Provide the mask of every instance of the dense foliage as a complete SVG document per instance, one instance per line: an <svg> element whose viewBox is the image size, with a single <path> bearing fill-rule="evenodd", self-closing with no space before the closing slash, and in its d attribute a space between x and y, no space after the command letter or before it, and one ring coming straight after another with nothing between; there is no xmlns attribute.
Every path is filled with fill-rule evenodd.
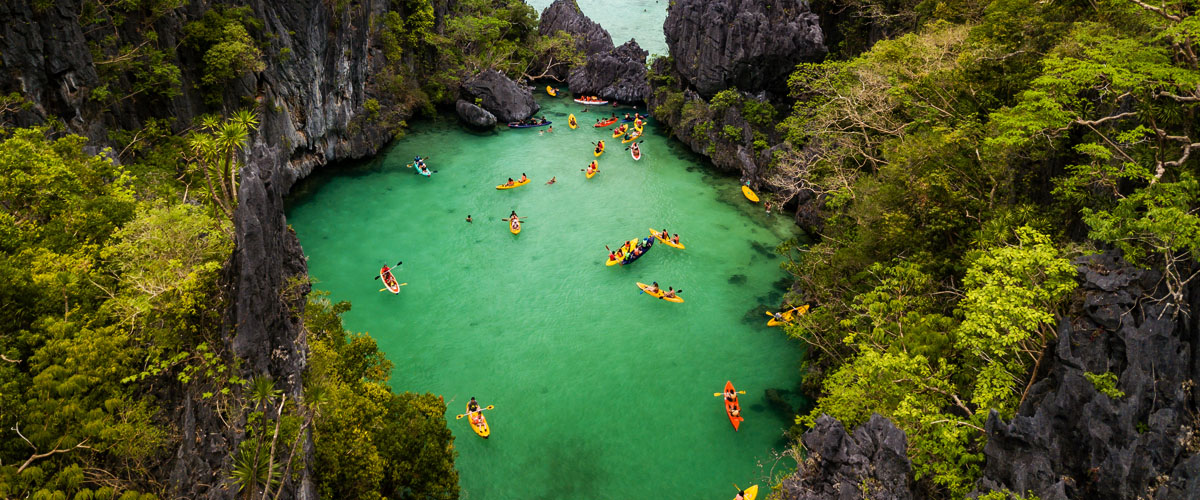
<svg viewBox="0 0 1200 500"><path fill-rule="evenodd" d="M1200 252L1200 195L1193 149L1200 147L1193 115L1200 100L1194 2L1173 2L1160 7L1133 0L1108 0L1097 3L996 0L988 4L936 4L941 11L915 11L910 18L912 32L876 43L860 55L799 67L790 80L796 105L779 129L795 149L777 155L766 180L777 185L799 182L814 194L825 218L818 243L806 249L789 243L781 247L804 291L796 299L817 305L787 331L812 345L809 381L820 398L814 411L797 419L802 427L826 412L853 426L880 412L909 434L909 451L919 483L933 497L960 497L972 489L982 464L983 424L991 411L1010 418L1028 390L1076 279L1069 257L1109 246L1119 248L1130 262L1164 271L1164 283L1177 298L1196 271ZM1095 373L1096 388L1114 394L1110 377ZM715 96L709 106L729 105Z"/></svg>
<svg viewBox="0 0 1200 500"><path fill-rule="evenodd" d="M229 299L222 290L222 273L232 251L232 211L236 205L238 154L258 121L252 112L238 112L226 120L205 116L187 139L155 132L131 156L131 168L143 173L146 180L113 163L108 156L83 154L84 139L41 129L0 130L0 277L6 285L0 293L0 427L0 497L155 498L169 493L156 470L181 446L176 409L184 397L210 406L239 445L229 452L233 466L229 478L243 497L271 497L296 474L305 436L311 431L317 446L318 486L327 497L457 498L451 434L444 420L445 405L435 395L393 394L386 383L390 366L368 335L348 336L341 328L337 309L318 299L309 311L311 359L304 398L288 398L265 373L242 379L239 360L228 351L228 332L221 319Z"/></svg>

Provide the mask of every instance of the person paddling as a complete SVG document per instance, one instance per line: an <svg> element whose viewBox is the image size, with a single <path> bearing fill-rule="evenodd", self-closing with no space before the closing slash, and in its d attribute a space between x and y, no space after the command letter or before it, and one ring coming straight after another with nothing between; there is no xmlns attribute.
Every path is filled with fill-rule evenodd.
<svg viewBox="0 0 1200 500"><path fill-rule="evenodd" d="M669 287L668 291L663 293L663 298L676 298L677 296L677 292L672 288L674 287Z"/></svg>
<svg viewBox="0 0 1200 500"><path fill-rule="evenodd" d="M508 178L507 184L506 182L503 186L510 187L515 185L515 181L511 178Z"/></svg>
<svg viewBox="0 0 1200 500"><path fill-rule="evenodd" d="M469 223L473 222L471 215L469 215L466 217L466 221Z"/></svg>
<svg viewBox="0 0 1200 500"><path fill-rule="evenodd" d="M652 294L660 292L660 288L657 282L655 281L647 288L647 292Z"/></svg>
<svg viewBox="0 0 1200 500"><path fill-rule="evenodd" d="M679 238L678 234L674 234L672 240L673 243L677 245L679 244Z"/></svg>
<svg viewBox="0 0 1200 500"><path fill-rule="evenodd" d="M529 180L528 179L525 173L522 173L522 174L518 182L523 183L527 182Z"/></svg>

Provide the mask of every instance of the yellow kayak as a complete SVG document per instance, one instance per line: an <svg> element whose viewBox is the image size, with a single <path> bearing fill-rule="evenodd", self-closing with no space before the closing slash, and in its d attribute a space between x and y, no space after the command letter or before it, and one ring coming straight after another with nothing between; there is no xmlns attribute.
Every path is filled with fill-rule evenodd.
<svg viewBox="0 0 1200 500"><path fill-rule="evenodd" d="M635 132L627 136L622 139L622 143L626 143L631 142L640 138L642 134L640 129L635 129Z"/></svg>
<svg viewBox="0 0 1200 500"><path fill-rule="evenodd" d="M514 218L509 221L510 227L510 232L513 234L519 234L521 230L521 224L518 218Z"/></svg>
<svg viewBox="0 0 1200 500"><path fill-rule="evenodd" d="M673 297L664 297L662 290L654 291L650 291L650 286L643 283L637 282L637 285L642 291L651 296L664 300L677 303L682 303L685 301L683 299L677 296Z"/></svg>
<svg viewBox="0 0 1200 500"><path fill-rule="evenodd" d="M768 321L767 326L771 327L778 326L785 323L790 323L794 317L794 313L798 313L800 315L806 314L809 308L808 303L794 308L781 314L784 319L782 322L774 320L774 313L767 311L766 315L773 317Z"/></svg>
<svg viewBox="0 0 1200 500"><path fill-rule="evenodd" d="M556 97L556 92L551 86L547 86L546 88L546 92L552 97Z"/></svg>
<svg viewBox="0 0 1200 500"><path fill-rule="evenodd" d="M598 171L598 166L596 161L592 161L589 167L586 171L586 178L591 179Z"/></svg>
<svg viewBox="0 0 1200 500"><path fill-rule="evenodd" d="M472 428L480 437L487 439L490 435L490 429L481 411L477 413L477 414L481 423L477 426L468 409L468 413L467 417Z"/></svg>
<svg viewBox="0 0 1200 500"><path fill-rule="evenodd" d="M530 182L530 179L527 178L524 182L515 182L512 186L501 184L503 185L497 185L496 188L498 190L512 189L513 188L522 186Z"/></svg>
<svg viewBox="0 0 1200 500"><path fill-rule="evenodd" d="M743 185L741 189L746 198L755 203L760 202L758 197L747 185Z"/></svg>
<svg viewBox="0 0 1200 500"><path fill-rule="evenodd" d="M613 131L612 138L616 138L620 137L625 134L628 129L628 124L622 124Z"/></svg>
<svg viewBox="0 0 1200 500"><path fill-rule="evenodd" d="M594 155L597 157L601 156L601 154L603 154L605 148L603 139L602 141L598 141L597 146L594 151Z"/></svg>
<svg viewBox="0 0 1200 500"><path fill-rule="evenodd" d="M615 254L616 255L616 259L609 258L606 262L606 266L611 266L619 264L623 259L628 248L632 248L638 242L635 240L629 240L622 245Z"/></svg>
<svg viewBox="0 0 1200 500"><path fill-rule="evenodd" d="M679 249L685 249L685 245L673 243L671 240L662 238L659 232L653 228L649 228L651 234L660 242L669 246Z"/></svg>
<svg viewBox="0 0 1200 500"><path fill-rule="evenodd" d="M744 491L743 500L755 500L758 492L758 485L752 485ZM738 500L737 499L736 495L734 500Z"/></svg>
<svg viewBox="0 0 1200 500"><path fill-rule="evenodd" d="M576 129L578 125L575 116L572 114L570 114L568 120L568 124L571 129Z"/></svg>

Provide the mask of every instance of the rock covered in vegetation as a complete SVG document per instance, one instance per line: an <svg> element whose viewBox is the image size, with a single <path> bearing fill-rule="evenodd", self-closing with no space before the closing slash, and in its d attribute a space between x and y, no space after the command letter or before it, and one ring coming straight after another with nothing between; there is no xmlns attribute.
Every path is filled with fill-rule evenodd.
<svg viewBox="0 0 1200 500"><path fill-rule="evenodd" d="M735 86L744 91L770 90L781 95L786 94L786 79L799 62L821 60L827 51L817 17L809 9L807 3L799 0L674 0L670 4L664 26L667 43L676 69L702 96L710 97L720 90Z"/></svg>
<svg viewBox="0 0 1200 500"><path fill-rule="evenodd" d="M1196 498L1200 491L1200 427L1194 382L1200 369L1196 356L1197 329L1195 320L1183 314L1173 318L1174 306L1188 307L1164 296L1160 272L1136 269L1111 252L1077 259L1084 297L1072 317L1059 323L1057 345L1046 354L1044 375L1031 388L1014 419L1006 423L993 412L987 422L986 466L981 486L985 489L1006 488L1015 492L1031 491L1043 500L1086 498L1153 498L1158 500ZM1192 316L1197 313L1195 293L1191 293Z"/></svg>
<svg viewBox="0 0 1200 500"><path fill-rule="evenodd" d="M645 102L650 94L650 89L647 79L646 59L649 53L641 48L635 40L630 40L621 46L603 53L592 54L588 56L586 64L571 71L568 83L571 92L576 95L596 95L606 100L633 103Z"/></svg>
<svg viewBox="0 0 1200 500"><path fill-rule="evenodd" d="M574 39L576 48L583 52L585 56L612 51L614 44L610 35L605 29L582 13L575 0L556 0L543 10L540 16L538 31L542 36L551 36L558 31L563 31L571 35ZM565 73L558 78L565 78Z"/></svg>
<svg viewBox="0 0 1200 500"><path fill-rule="evenodd" d="M802 440L809 454L797 474L783 481L781 485L782 498L789 500L814 500L837 499L908 500L914 498L909 485L912 464L907 457L907 442L905 433L884 417L874 413L869 421L848 434L841 422L827 415L818 418L815 426L803 435Z"/></svg>
<svg viewBox="0 0 1200 500"><path fill-rule="evenodd" d="M497 121L495 115L476 105L460 99L456 103L456 112L460 119L469 125L476 128L485 129L494 127Z"/></svg>
<svg viewBox="0 0 1200 500"><path fill-rule="evenodd" d="M500 72L493 70L486 70L465 81L462 88L464 99L469 102L480 102L482 108L493 114L495 118L503 122L512 122L526 119L534 115L541 108L533 99L531 90L518 84Z"/></svg>

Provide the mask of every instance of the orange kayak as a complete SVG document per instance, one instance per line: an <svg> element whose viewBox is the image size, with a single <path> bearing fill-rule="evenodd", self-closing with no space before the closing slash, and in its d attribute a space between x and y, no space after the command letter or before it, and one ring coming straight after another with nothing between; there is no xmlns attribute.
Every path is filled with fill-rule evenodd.
<svg viewBox="0 0 1200 500"><path fill-rule="evenodd" d="M594 127L601 128L609 126L617 122L618 118L614 117L607 119L603 120L595 124Z"/></svg>
<svg viewBox="0 0 1200 500"><path fill-rule="evenodd" d="M736 432L737 431L741 422L745 419L740 416L740 407L735 393L733 401L725 400L724 396L721 397L724 401L727 414ZM731 381L727 381L725 388L725 392L735 392L734 387ZM739 410L739 416L733 416L733 410Z"/></svg>

